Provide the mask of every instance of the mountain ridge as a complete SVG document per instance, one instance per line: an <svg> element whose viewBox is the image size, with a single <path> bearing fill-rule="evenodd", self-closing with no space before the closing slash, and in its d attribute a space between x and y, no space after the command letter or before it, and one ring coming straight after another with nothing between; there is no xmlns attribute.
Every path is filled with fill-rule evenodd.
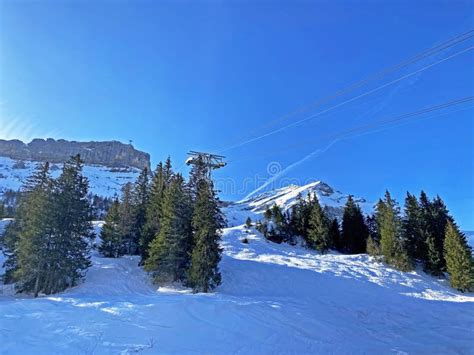
<svg viewBox="0 0 474 355"><path fill-rule="evenodd" d="M0 156L16 160L27 161L58 163L64 163L70 156L80 154L85 163L89 165L100 165L108 167L117 168L127 167L132 168L142 169L146 167L150 168L150 154L136 149L130 144L125 144L115 140L109 141L92 141L86 142L70 141L62 139L56 140L51 138L45 139L41 139L37 138L28 143L22 141L17 139L11 140L4 140L0 139Z"/></svg>

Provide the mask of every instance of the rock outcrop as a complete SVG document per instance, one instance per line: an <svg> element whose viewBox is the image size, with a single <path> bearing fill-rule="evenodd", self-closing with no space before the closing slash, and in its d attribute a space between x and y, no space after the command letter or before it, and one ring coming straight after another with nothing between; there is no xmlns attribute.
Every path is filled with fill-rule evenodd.
<svg viewBox="0 0 474 355"><path fill-rule="evenodd" d="M116 141L92 142L82 142L48 139L35 139L26 144L19 140L0 140L0 156L6 157L17 160L42 161L48 161L52 163L61 163L65 161L72 155L80 154L82 159L89 165L101 165L111 167L132 167L140 169L150 166L150 158L149 154L135 149L131 144L126 144Z"/></svg>

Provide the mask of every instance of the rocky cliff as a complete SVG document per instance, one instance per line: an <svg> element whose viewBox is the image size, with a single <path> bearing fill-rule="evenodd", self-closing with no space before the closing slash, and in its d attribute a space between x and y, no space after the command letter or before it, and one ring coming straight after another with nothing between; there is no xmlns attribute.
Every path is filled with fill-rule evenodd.
<svg viewBox="0 0 474 355"><path fill-rule="evenodd" d="M0 156L6 157L17 160L42 161L48 161L52 163L61 163L68 159L72 155L80 154L85 163L89 165L101 165L111 167L132 167L140 169L150 166L150 158L149 154L135 149L130 144L126 144L116 141L94 142L82 142L48 139L35 139L26 144L19 140L0 140Z"/></svg>

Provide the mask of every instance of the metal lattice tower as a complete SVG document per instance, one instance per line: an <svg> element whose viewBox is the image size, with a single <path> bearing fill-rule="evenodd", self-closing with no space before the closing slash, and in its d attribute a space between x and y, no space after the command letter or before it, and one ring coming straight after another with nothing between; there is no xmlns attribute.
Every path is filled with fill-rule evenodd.
<svg viewBox="0 0 474 355"><path fill-rule="evenodd" d="M225 157L224 156L207 153L202 152L190 151L188 154L189 157L186 161L186 165L195 165L202 164L206 167L208 178L211 179L211 174L212 170L218 169L226 166L226 162L224 162Z"/></svg>

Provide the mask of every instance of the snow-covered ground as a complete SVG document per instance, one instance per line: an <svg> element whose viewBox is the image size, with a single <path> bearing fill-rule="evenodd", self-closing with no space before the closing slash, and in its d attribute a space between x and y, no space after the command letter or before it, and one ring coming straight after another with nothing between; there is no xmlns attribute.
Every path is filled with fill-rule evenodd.
<svg viewBox="0 0 474 355"><path fill-rule="evenodd" d="M139 170L134 168L120 169L115 169L103 166L94 166L84 165L84 175L89 179L90 191L94 194L105 197L112 197L115 195L120 195L121 187L126 183L135 181L139 174ZM35 169L38 163L36 162L24 161L23 164L9 158L0 156L0 197L5 190L10 189L15 191L19 190L22 185ZM62 164L52 164L52 176L56 177L60 175Z"/></svg>
<svg viewBox="0 0 474 355"><path fill-rule="evenodd" d="M134 257L107 259L93 254L93 264L84 283L61 294L34 299L20 296L0 296L0 354L158 354L323 354L327 353L376 354L474 354L474 295L457 293L446 284L419 271L404 273L391 269L365 255L320 254L302 248L270 243L254 230L247 233L243 225L246 216L259 217L247 203L231 205L226 211L231 227L224 230L223 241L224 253L221 265L223 284L212 294L193 294L182 288L157 288L152 285ZM240 241L245 237L250 241L247 245ZM100 223L95 223L96 230L100 230Z"/></svg>

